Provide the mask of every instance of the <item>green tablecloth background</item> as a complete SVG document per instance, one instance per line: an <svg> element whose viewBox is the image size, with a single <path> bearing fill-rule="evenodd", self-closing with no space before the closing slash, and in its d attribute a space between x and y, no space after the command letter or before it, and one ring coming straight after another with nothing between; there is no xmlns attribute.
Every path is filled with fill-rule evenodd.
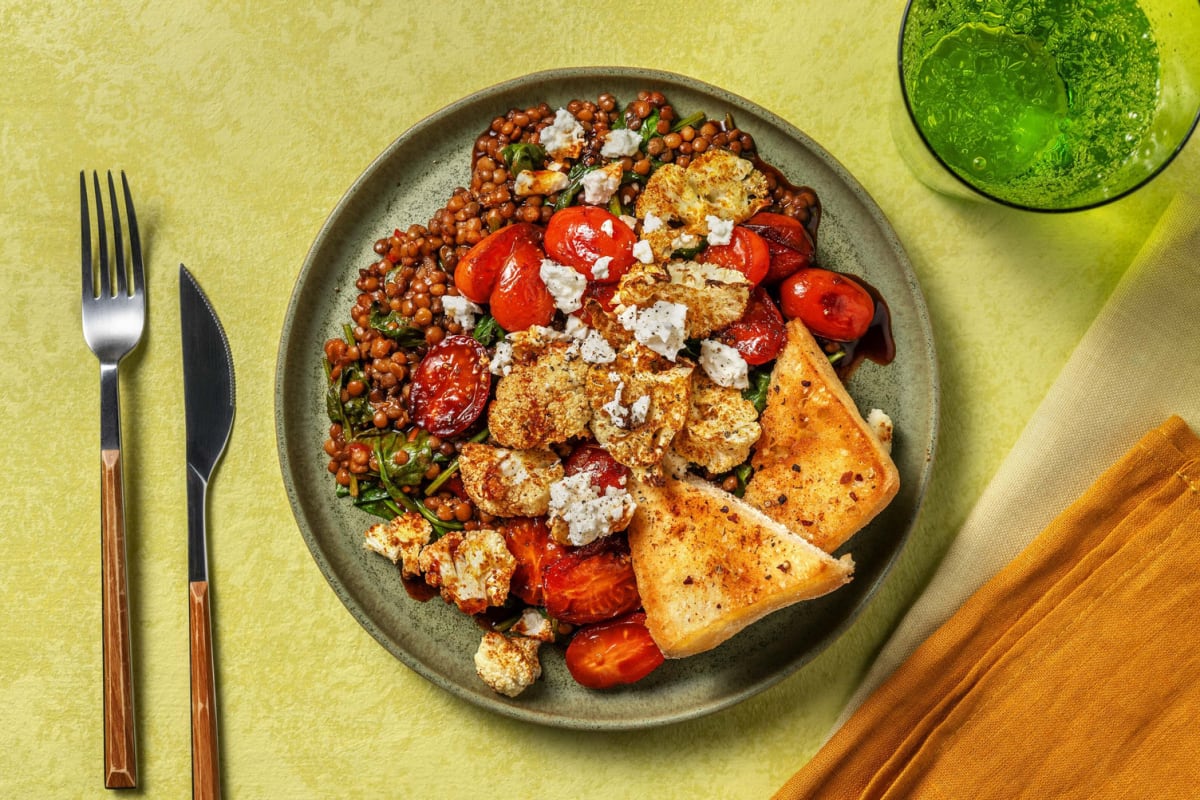
<svg viewBox="0 0 1200 800"><path fill-rule="evenodd" d="M916 181L899 160L888 129L901 2L623 3L317 3L300 11L284 1L143 3L8 3L0 12L0 268L3 447L0 500L5 535L0 567L0 797L109 797L102 787L98 471L98 369L79 328L78 170L124 168L133 183L149 266L149 334L123 367L122 382L142 795L181 798L190 788L183 433L176 271L181 260L197 275L223 318L238 369L239 413L228 452L211 490L210 520L225 790L233 797L755 798L768 796L812 755L888 631L921 588L947 543L1174 192L1200 180L1200 142L1194 141L1150 187L1109 207L1079 214L1042 216L940 197ZM285 499L276 457L272 387L278 337L292 285L314 235L342 194L371 160L408 126L456 98L506 79L545 68L605 64L667 69L723 86L790 120L830 151L872 193L903 241L926 294L939 351L943 407L941 448L919 524L894 572L854 626L814 662L776 687L734 708L691 722L643 732L592 734L534 727L482 711L427 683L377 645L343 608L310 558Z"/></svg>

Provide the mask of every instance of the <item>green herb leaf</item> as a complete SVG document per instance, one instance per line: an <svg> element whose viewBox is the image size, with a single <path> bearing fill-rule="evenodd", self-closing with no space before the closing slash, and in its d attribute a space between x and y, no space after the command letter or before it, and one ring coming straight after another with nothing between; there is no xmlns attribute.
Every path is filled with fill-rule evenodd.
<svg viewBox="0 0 1200 800"><path fill-rule="evenodd" d="M707 117L706 113L702 111L698 111L675 122L672 126L671 131L677 132L688 126L695 126L704 122Z"/></svg>
<svg viewBox="0 0 1200 800"><path fill-rule="evenodd" d="M639 129L642 139L641 147L644 149L647 142L653 137L658 135L657 131L657 127L660 117L660 113L658 109L654 109L642 122L641 128Z"/></svg>
<svg viewBox="0 0 1200 800"><path fill-rule="evenodd" d="M692 260L707 248L707 242L706 237L698 237L698 245L688 248L679 248L674 250L671 257L674 259L685 260Z"/></svg>
<svg viewBox="0 0 1200 800"><path fill-rule="evenodd" d="M377 303L372 309L369 319L369 326L373 329L394 340L402 347L415 347L424 344L424 331L412 325L412 320L390 309L385 312Z"/></svg>
<svg viewBox="0 0 1200 800"><path fill-rule="evenodd" d="M472 333L473 338L485 347L491 346L495 342L505 337L506 333L492 315L486 314L479 319Z"/></svg>
<svg viewBox="0 0 1200 800"><path fill-rule="evenodd" d="M554 207L554 211L559 211L571 205L582 188L582 182L585 174L599 168L599 166L588 166L578 162L568 173L568 186L559 195Z"/></svg>
<svg viewBox="0 0 1200 800"><path fill-rule="evenodd" d="M540 168L545 162L547 155L543 147L537 144L525 142L515 142L504 147L501 151L501 155L511 175L516 176L521 172Z"/></svg>
<svg viewBox="0 0 1200 800"><path fill-rule="evenodd" d="M734 469L734 474L738 481L738 485L734 492L735 496L739 497L743 497L749 480L753 473L753 470L749 463L744 463Z"/></svg>
<svg viewBox="0 0 1200 800"><path fill-rule="evenodd" d="M758 413L762 414L766 406L768 389L770 384L771 374L771 369L752 369L749 376L750 386L743 390L742 394L745 399L753 403Z"/></svg>

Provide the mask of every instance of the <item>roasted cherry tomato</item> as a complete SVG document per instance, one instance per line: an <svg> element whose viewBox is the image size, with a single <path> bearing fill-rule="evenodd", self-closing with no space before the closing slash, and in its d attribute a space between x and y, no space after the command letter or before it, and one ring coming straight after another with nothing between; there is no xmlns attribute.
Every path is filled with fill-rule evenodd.
<svg viewBox="0 0 1200 800"><path fill-rule="evenodd" d="M544 604L543 580L545 569L567 551L552 539L544 517L507 519L502 529L508 549L517 561L517 566L511 580L510 591L527 604L538 606Z"/></svg>
<svg viewBox="0 0 1200 800"><path fill-rule="evenodd" d="M452 437L464 432L477 420L487 405L491 383L488 354L484 347L472 337L465 335L452 335L430 348L413 373L411 382L410 405L414 421L421 427L438 437Z"/></svg>
<svg viewBox="0 0 1200 800"><path fill-rule="evenodd" d="M634 262L633 250L637 237L628 225L606 210L595 206L569 206L557 212L550 219L545 232L545 248L549 257L560 263L574 268L592 280L608 284L616 284ZM610 257L606 275L600 277L593 275L592 266L600 257Z"/></svg>
<svg viewBox="0 0 1200 800"><path fill-rule="evenodd" d="M607 450L597 444L586 443L577 447L567 459L564 465L564 473L569 476L584 472L588 473L593 485L602 490L609 488L624 488L631 474L629 468L616 461Z"/></svg>
<svg viewBox="0 0 1200 800"><path fill-rule="evenodd" d="M715 264L741 272L753 286L757 286L767 274L770 264L770 252L765 240L748 228L741 226L734 226L729 244L708 246L698 257L699 261Z"/></svg>
<svg viewBox="0 0 1200 800"><path fill-rule="evenodd" d="M458 261L455 271L455 284L463 296L476 303L487 303L505 265L514 261L524 264L532 264L536 275L542 256L542 252L538 243L539 229L530 223L518 223L504 227L489 235L477 243Z"/></svg>
<svg viewBox="0 0 1200 800"><path fill-rule="evenodd" d="M539 248L535 261L531 262L525 259L510 259L503 265L489 299L490 310L497 323L507 332L524 330L534 325L548 326L556 310L554 299L540 276L541 252Z"/></svg>
<svg viewBox="0 0 1200 800"><path fill-rule="evenodd" d="M873 299L864 288L845 275L820 268L809 268L798 271L786 279L780 287L782 311L788 318L801 320L814 335L837 341L853 341L863 336L872 322L875 311Z"/></svg>
<svg viewBox="0 0 1200 800"><path fill-rule="evenodd" d="M645 625L645 613L638 612L619 619L585 627L576 632L565 653L566 665L573 678L583 686L594 689L603 689L622 684L633 683L647 676L664 662L664 657Z"/></svg>
<svg viewBox="0 0 1200 800"><path fill-rule="evenodd" d="M783 317L763 287L753 289L743 317L725 328L717 337L721 342L735 348L748 364L761 365L775 359L786 342L786 330Z"/></svg>
<svg viewBox="0 0 1200 800"><path fill-rule="evenodd" d="M605 284L594 282L588 282L583 295L581 308L571 313L589 326L594 327L592 316L592 310L589 306L588 300L593 300L605 311L612 312L616 306L614 300L618 286L611 284Z"/></svg>
<svg viewBox="0 0 1200 800"><path fill-rule="evenodd" d="M776 284L797 271L812 266L814 247L812 239L808 232L798 220L785 215L768 212L758 212L743 225L758 234L766 241L770 255L770 266L763 281L770 285Z"/></svg>
<svg viewBox="0 0 1200 800"><path fill-rule="evenodd" d="M641 604L630 554L627 547L615 547L605 541L599 548L587 547L572 551L555 561L546 568L543 581L546 611L554 618L577 625L609 620L637 609Z"/></svg>

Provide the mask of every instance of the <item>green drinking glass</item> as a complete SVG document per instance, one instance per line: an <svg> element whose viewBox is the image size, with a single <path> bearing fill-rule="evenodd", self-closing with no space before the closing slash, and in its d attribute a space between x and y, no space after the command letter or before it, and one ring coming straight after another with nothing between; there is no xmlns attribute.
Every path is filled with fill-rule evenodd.
<svg viewBox="0 0 1200 800"><path fill-rule="evenodd" d="M1200 119L1200 3L1196 0L909 0L899 35L900 102L892 123L898 148L919 178L936 190L967 197L988 198L1013 207L1039 211L1073 211L1104 204L1132 192L1160 173L1183 147Z"/></svg>

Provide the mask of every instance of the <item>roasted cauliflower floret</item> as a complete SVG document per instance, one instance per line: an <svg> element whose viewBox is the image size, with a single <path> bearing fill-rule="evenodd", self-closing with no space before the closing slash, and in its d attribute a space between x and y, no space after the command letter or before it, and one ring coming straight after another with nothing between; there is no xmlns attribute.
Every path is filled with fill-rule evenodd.
<svg viewBox="0 0 1200 800"><path fill-rule="evenodd" d="M511 579L516 567L516 560L506 546L503 535L494 530L483 529L469 532L450 531L420 552L419 563L428 585L439 588L443 598L468 614L479 614L491 606L503 605L508 596Z"/></svg>
<svg viewBox="0 0 1200 800"><path fill-rule="evenodd" d="M528 607L523 610L521 615L510 629L510 633L516 634L546 642L552 642L556 639L555 623L539 609Z"/></svg>
<svg viewBox="0 0 1200 800"><path fill-rule="evenodd" d="M419 557L422 548L429 542L433 527L424 517L414 512L407 512L391 520L373 525L365 532L364 547L400 564L402 573L406 577L416 577L420 574Z"/></svg>
<svg viewBox="0 0 1200 800"><path fill-rule="evenodd" d="M738 389L719 386L700 371L692 374L693 387L691 403L686 423L673 442L673 450L691 462L704 467L714 473L725 473L748 459L752 447L762 434L757 412L752 402L745 399Z"/></svg>
<svg viewBox="0 0 1200 800"><path fill-rule="evenodd" d="M630 467L650 467L658 464L671 441L686 421L690 400L690 377L695 367L689 362L672 363L635 343L622 350L612 364L593 367L587 379L587 398L592 408L591 429L596 439L617 461Z"/></svg>
<svg viewBox="0 0 1200 800"><path fill-rule="evenodd" d="M742 318L748 305L751 287L742 272L713 264L676 260L663 265L635 265L621 280L619 294L622 303L647 308L659 300L687 306L686 333L688 338L702 338Z"/></svg>
<svg viewBox="0 0 1200 800"><path fill-rule="evenodd" d="M514 340L511 371L497 382L496 397L488 412L489 429L493 438L502 445L519 450L537 449L572 438L587 436L591 411L583 391L589 366L567 342L549 341L536 348L518 338Z"/></svg>
<svg viewBox="0 0 1200 800"><path fill-rule="evenodd" d="M550 485L563 477L563 467L558 457L550 450L512 450L475 443L464 443L459 452L459 464L464 488L468 496L484 513L503 517L544 515L547 511Z"/></svg>
<svg viewBox="0 0 1200 800"><path fill-rule="evenodd" d="M484 682L495 691L509 697L515 697L539 678L542 672L538 652L541 642L537 639L520 636L509 636L493 631L485 633L474 658L477 673Z"/></svg>
<svg viewBox="0 0 1200 800"><path fill-rule="evenodd" d="M578 547L627 528L636 510L636 503L625 489L611 486L602 488L593 483L591 474L585 471L564 478L551 486L549 508L551 536L560 543Z"/></svg>

